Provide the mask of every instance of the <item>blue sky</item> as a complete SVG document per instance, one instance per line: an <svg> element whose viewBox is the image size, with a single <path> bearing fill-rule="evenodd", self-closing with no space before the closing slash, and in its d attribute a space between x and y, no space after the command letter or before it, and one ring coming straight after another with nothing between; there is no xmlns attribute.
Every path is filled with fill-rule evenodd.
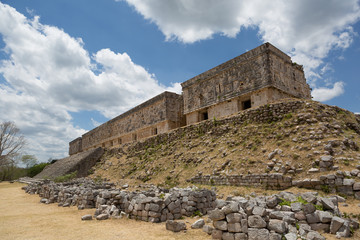
<svg viewBox="0 0 360 240"><path fill-rule="evenodd" d="M336 105L354 112L360 112L360 83L359 78L360 48L360 9L358 0L339 1L331 0L305 1L279 0L270 1L250 0L229 0L225 1L205 0L119 0L51 0L26 0L8 1L0 0L0 121L14 121L29 142L24 152L35 155L42 161L66 156L69 141L109 119L166 90L181 93L180 83L268 41L291 56L298 63L304 65L307 80L313 90L312 94L315 99L331 105Z"/></svg>

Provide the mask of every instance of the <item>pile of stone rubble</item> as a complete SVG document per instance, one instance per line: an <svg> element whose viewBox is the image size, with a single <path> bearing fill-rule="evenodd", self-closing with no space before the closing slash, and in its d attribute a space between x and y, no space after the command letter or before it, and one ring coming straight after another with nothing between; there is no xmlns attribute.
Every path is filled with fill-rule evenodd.
<svg viewBox="0 0 360 240"><path fill-rule="evenodd" d="M76 206L80 209L96 207L95 216L100 220L106 219L110 217L119 217L126 216L133 219L154 222L163 222L167 220L181 219L184 216L189 216L201 214L207 214L208 211L214 209L215 205L216 195L214 191L189 188L184 189L176 188L168 190L155 187L147 191L133 192L117 189L110 183L95 184L92 180L84 179L78 179L67 183L56 183L48 181L41 181L29 182L28 186L22 187L26 192L32 194L39 194L42 203L53 203L57 202L59 206ZM91 218L87 215L86 219Z"/></svg>
<svg viewBox="0 0 360 240"><path fill-rule="evenodd" d="M328 198L318 196L316 192L309 192L296 195L288 192L280 192L279 194L268 196L251 197L247 199L242 197L231 197L226 200L216 200L217 204L216 208L209 213L209 217L213 222L212 226L208 225L203 226L203 230L209 234L211 234L213 239L235 240L240 239L307 239L326 239L316 231L330 232L338 237L349 237L352 231L359 228L358 220L342 218L338 206L338 201L346 201L342 197L336 196Z"/></svg>
<svg viewBox="0 0 360 240"><path fill-rule="evenodd" d="M132 192L121 189L116 189L113 183L97 183L88 179L79 179L67 183L56 183L49 181L22 181L29 184L23 188L27 193L40 195L42 204L56 203L60 206L76 206L80 209L89 208L96 208L94 216L99 220L125 217L138 220L153 222L167 222L166 226L168 230L177 231L186 229L186 225L180 221L173 221L184 216L208 215L208 223L213 223L206 226L204 220L198 220L192 228L201 228L215 239L233 240L240 239L325 239L318 231L328 232L339 237L349 237L353 231L359 228L359 222L355 219L346 218L339 212L338 202L346 202L341 196L323 197L319 196L317 192L309 192L297 194L285 192L269 196L229 197L225 200L217 199L214 191L191 188L175 188L168 190L159 188L154 186L145 191ZM86 220L92 219L93 215L86 215L81 219Z"/></svg>

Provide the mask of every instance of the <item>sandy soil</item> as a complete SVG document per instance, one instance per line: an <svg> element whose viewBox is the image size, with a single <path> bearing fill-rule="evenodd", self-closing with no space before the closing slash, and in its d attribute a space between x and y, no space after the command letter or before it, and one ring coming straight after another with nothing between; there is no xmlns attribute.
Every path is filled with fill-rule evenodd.
<svg viewBox="0 0 360 240"><path fill-rule="evenodd" d="M103 221L91 220L93 221L81 221L81 216L94 213L94 209L89 209L80 211L75 207L66 208L60 207L55 204L44 205L40 203L38 195L27 195L21 188L22 184L18 183L11 184L6 182L0 183L0 239L5 240L11 239L32 240L43 240L59 239L63 240L70 239L105 239L109 240L114 239L138 240L143 239L162 239L166 240L187 239L210 239L212 238L200 230L191 229L189 225L197 219L188 218L183 221L187 221L188 228L188 232L173 233L165 229L165 223L156 224L128 219L114 219Z"/></svg>
<svg viewBox="0 0 360 240"><path fill-rule="evenodd" d="M109 240L114 239L138 240L143 239L156 239L177 240L175 239L190 240L195 239L200 240L211 239L211 237L199 230L190 229L190 224L198 219L186 218L188 228L188 232L173 233L165 229L165 223L156 224L126 219L114 219L103 221L91 220L93 221L81 221L81 216L94 213L94 209L90 209L78 211L76 207L65 208L56 206L57 204L44 205L39 202L40 198L36 195L28 195L20 188L24 184L16 183L12 184L5 182L0 183L0 239L38 240L45 239L47 240L58 239L64 240L69 239L105 239ZM348 198L347 202L350 206L344 207L340 202L340 210L347 213L360 214L360 209L359 205L360 201ZM227 194L231 194L234 189L230 189L219 187L221 192ZM255 189L236 189L243 194L248 194ZM336 236L329 234L324 234L326 239L335 240ZM351 239L360 239L360 231L358 230ZM300 189L291 189L296 193Z"/></svg>

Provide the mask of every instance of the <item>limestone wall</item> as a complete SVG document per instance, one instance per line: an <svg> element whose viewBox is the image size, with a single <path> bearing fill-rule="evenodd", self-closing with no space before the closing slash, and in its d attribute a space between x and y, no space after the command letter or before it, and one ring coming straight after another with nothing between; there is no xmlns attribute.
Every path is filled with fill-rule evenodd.
<svg viewBox="0 0 360 240"><path fill-rule="evenodd" d="M204 120L224 117L252 107L263 105L280 99L292 97L311 99L310 90L305 78L302 66L292 62L290 57L270 44L266 43L197 76L181 84L183 89L183 96L168 92L163 93L86 133L80 138L76 139L69 143L69 155L99 147L107 148L142 139L177 128Z"/></svg>
<svg viewBox="0 0 360 240"><path fill-rule="evenodd" d="M82 139L83 138L79 137L75 139L69 143L69 155L71 155L75 154L79 152L82 152Z"/></svg>
<svg viewBox="0 0 360 240"><path fill-rule="evenodd" d="M171 92L165 92L151 99L121 115L113 119L84 134L81 138L76 139L69 143L69 154L71 155L79 152L98 147L111 147L149 137L157 134L166 132L174 128L180 127L184 125L182 110L182 96Z"/></svg>
<svg viewBox="0 0 360 240"><path fill-rule="evenodd" d="M270 44L266 43L225 63L203 73L183 83L184 112L186 116L187 124L189 124L209 118L226 116L247 108L264 104L283 98L290 97L296 97L310 99L310 89L306 81L302 67L291 61L290 57L285 54Z"/></svg>

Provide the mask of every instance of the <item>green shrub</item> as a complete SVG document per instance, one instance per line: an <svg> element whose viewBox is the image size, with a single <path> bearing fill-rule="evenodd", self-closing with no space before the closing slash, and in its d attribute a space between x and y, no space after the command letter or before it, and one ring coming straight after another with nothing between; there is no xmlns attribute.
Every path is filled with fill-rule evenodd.
<svg viewBox="0 0 360 240"><path fill-rule="evenodd" d="M314 205L316 209L316 210L323 211L324 210L322 205Z"/></svg>
<svg viewBox="0 0 360 240"><path fill-rule="evenodd" d="M285 120L293 118L292 117L292 113L289 113L285 114L283 118L285 119Z"/></svg>
<svg viewBox="0 0 360 240"><path fill-rule="evenodd" d="M321 185L321 190L325 193L330 193L330 187L327 185Z"/></svg>
<svg viewBox="0 0 360 240"><path fill-rule="evenodd" d="M297 202L301 203L305 205L309 203L308 202L300 196L297 198Z"/></svg>
<svg viewBox="0 0 360 240"><path fill-rule="evenodd" d="M198 210L196 210L192 215L192 217L198 216L201 217L203 216L201 212Z"/></svg>
<svg viewBox="0 0 360 240"><path fill-rule="evenodd" d="M54 180L54 182L66 182L71 180L75 178L76 178L77 174L77 171L76 171L72 172L72 173L57 177Z"/></svg>
<svg viewBox="0 0 360 240"><path fill-rule="evenodd" d="M40 173L48 164L49 166L49 163L40 163L38 164L37 164L33 166L28 169L28 175L29 177L33 177Z"/></svg>

